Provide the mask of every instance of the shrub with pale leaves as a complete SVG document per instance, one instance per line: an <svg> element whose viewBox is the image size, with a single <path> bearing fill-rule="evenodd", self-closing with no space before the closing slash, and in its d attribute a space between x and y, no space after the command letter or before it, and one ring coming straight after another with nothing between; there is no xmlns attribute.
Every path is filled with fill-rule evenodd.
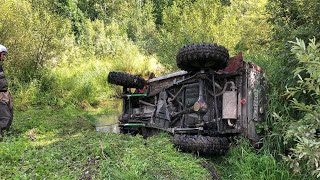
<svg viewBox="0 0 320 180"><path fill-rule="evenodd" d="M301 164L305 164L307 168L311 170L313 175L318 178L320 177L320 138L318 132L320 128L320 51L320 43L316 43L316 39L311 39L307 47L303 40L297 39L293 44L291 51L296 57L299 63L297 68L293 72L296 79L297 77L297 85L294 87L289 87L287 90L287 96L291 101L291 108L294 109L301 114L301 118L291 120L291 124L286 132L285 138L287 142L292 140L295 142L293 147L291 147L291 153L285 159L290 162L290 166L298 173L301 169ZM299 94L299 96L295 95Z"/></svg>

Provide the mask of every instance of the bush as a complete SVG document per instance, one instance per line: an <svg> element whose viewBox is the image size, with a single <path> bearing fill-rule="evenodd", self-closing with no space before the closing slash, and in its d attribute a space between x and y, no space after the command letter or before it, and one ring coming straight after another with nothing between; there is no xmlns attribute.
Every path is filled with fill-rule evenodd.
<svg viewBox="0 0 320 180"><path fill-rule="evenodd" d="M297 86L287 88L287 97L291 102L290 109L295 110L295 114L299 116L290 116L290 124L287 128L285 139L287 143L294 142L291 146L290 153L285 159L290 162L290 166L297 172L301 171L300 164L306 164L307 168L312 171L312 174L318 178L320 177L320 140L316 133L320 128L320 71L319 67L320 63L320 43L316 43L316 39L311 39L307 47L303 40L297 39L293 44L291 51L296 57L299 63L297 68L293 72L294 76L297 80Z"/></svg>
<svg viewBox="0 0 320 180"><path fill-rule="evenodd" d="M1 4L0 9L1 14L0 19L0 29L1 33L0 38L1 42L7 46L9 51L9 55L6 68L11 75L20 80L25 82L29 82L39 75L39 73L46 63L59 55L63 46L61 40L69 31L68 25L64 19L39 8L32 7L28 0L18 1L8 0Z"/></svg>

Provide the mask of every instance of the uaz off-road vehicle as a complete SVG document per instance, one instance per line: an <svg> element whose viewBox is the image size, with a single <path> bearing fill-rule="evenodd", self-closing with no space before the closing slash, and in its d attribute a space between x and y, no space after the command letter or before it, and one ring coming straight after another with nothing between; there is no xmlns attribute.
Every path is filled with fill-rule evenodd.
<svg viewBox="0 0 320 180"><path fill-rule="evenodd" d="M228 150L229 142L229 138L241 134L249 139L255 145L260 139L256 131L256 124L263 120L265 99L264 78L262 70L256 64L244 62L241 53L230 59L228 51L225 47L214 44L191 44L181 48L176 57L177 65L182 71L177 72L170 74L145 80L139 76L129 74L122 72L110 72L108 75L108 82L114 84L123 86L123 110L120 119L120 128L123 133L140 133L145 136L151 135L156 131L167 131L173 135L173 143L183 151L188 151L197 152L201 154L223 154ZM135 92L131 92L132 88L136 88Z"/></svg>

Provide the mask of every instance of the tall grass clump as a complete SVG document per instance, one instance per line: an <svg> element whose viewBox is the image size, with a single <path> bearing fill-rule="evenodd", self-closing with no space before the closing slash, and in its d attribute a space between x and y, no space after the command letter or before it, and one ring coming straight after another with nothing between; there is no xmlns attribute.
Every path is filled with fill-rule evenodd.
<svg viewBox="0 0 320 180"><path fill-rule="evenodd" d="M94 39L100 42L93 41L92 44L102 44L103 48L98 51L89 49L99 48L95 46L89 46L71 47L72 50L68 51L63 57L62 61L57 63L50 71L49 81L43 81L50 86L50 97L57 97L57 100L60 100L60 105L70 102L74 104L98 105L100 102L107 101L114 92L115 88L107 83L107 76L110 71L122 71L133 74L138 74L145 77L151 71L160 73L161 66L153 56L148 56L142 53L136 45L128 39L115 36L108 37L103 33L92 32L91 34L96 34ZM97 26L97 22L92 24L88 24L88 26ZM54 81L54 83L50 85L50 80Z"/></svg>
<svg viewBox="0 0 320 180"><path fill-rule="evenodd" d="M307 179L301 175L302 176L292 174L289 169L287 164L283 161L279 161L271 154L265 153L257 153L256 149L254 149L246 139L240 138L234 144L231 148L229 152L226 156L213 159L216 165L217 169L222 175L223 179L244 179L248 180L263 179L273 180L284 179Z"/></svg>

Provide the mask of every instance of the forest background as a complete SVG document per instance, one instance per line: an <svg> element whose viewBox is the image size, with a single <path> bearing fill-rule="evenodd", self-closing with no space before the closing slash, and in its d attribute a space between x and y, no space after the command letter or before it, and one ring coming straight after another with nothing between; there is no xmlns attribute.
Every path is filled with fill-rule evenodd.
<svg viewBox="0 0 320 180"><path fill-rule="evenodd" d="M318 0L137 0L47 0L0 0L0 43L9 48L9 56L4 65L5 73L11 83L10 88L15 100L15 115L11 134L4 138L0 144L0 178L42 178L47 177L86 178L157 179L161 178L186 179L210 178L208 171L198 165L200 161L208 161L215 166L220 176L226 179L255 179L259 177L265 179L320 178L320 143L319 139L320 119L320 44L316 42L320 37L320 4ZM200 42L218 43L228 48L231 56L243 51L245 61L255 62L265 70L269 84L268 92L269 104L266 121L259 126L260 133L264 134L263 147L257 151L253 149L243 140L224 157L205 159L177 152L170 144L166 135L149 140L121 135L105 134L94 134L92 127L95 115L112 113L111 98L118 93L120 89L106 82L108 71L120 71L147 76L149 72L154 72L157 76L178 70L175 64L175 56L180 47L187 44ZM139 155L141 151L158 157L158 160L139 161L143 156ZM150 147L137 146L142 142L151 143Z"/></svg>

